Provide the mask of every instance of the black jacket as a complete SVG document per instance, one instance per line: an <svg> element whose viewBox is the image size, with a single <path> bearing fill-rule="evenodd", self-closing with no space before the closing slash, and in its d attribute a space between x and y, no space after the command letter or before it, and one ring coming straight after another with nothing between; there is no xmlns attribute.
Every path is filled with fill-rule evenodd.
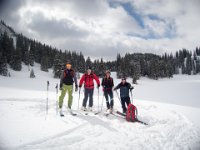
<svg viewBox="0 0 200 150"><path fill-rule="evenodd" d="M112 77L106 78L105 76L102 80L102 84L101 85L103 86L104 92L106 90L107 91L112 90L113 86L114 86L113 79Z"/></svg>
<svg viewBox="0 0 200 150"><path fill-rule="evenodd" d="M77 78L74 70L73 69L67 70L69 69L65 69L61 75L60 82L60 87L64 86L62 85L64 84L69 85L73 85L74 81L76 86L77 86Z"/></svg>
<svg viewBox="0 0 200 150"><path fill-rule="evenodd" d="M120 89L120 97L129 97L129 90L133 89L133 88L130 83L126 82L123 84L121 83L123 82L120 83L116 86L114 90Z"/></svg>

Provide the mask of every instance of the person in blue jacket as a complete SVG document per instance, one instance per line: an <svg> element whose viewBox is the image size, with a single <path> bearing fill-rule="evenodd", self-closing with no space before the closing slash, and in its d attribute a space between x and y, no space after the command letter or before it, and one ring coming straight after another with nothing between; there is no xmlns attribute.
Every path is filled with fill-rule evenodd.
<svg viewBox="0 0 200 150"><path fill-rule="evenodd" d="M125 77L124 76L121 80L121 84L120 82L114 89L115 90L120 89L120 93L121 103L123 111L123 113L126 113L127 109L126 105L127 106L128 106L130 102L129 90L131 90L135 87L131 86L131 84L127 82Z"/></svg>

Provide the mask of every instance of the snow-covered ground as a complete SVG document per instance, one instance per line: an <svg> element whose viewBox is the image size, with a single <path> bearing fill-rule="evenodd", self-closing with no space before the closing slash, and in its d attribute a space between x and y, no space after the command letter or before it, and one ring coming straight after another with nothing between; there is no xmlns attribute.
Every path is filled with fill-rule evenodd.
<svg viewBox="0 0 200 150"><path fill-rule="evenodd" d="M65 118L60 118L56 113L55 105L57 97L55 87L59 80L53 78L52 71L48 73L39 71L39 66L37 63L34 68L36 79L29 79L29 72L27 67L23 65L23 71L19 72L11 71L11 78L4 77L0 76L0 149L14 149L25 150L29 149L64 150L81 150L108 149L119 150L140 149L157 150L164 149L168 150L175 149L200 149L200 120L198 116L200 113L200 94L198 90L200 89L200 76L186 76L178 75L171 79L161 79L157 81L145 78L141 78L133 91L133 103L138 107L139 115L139 119L149 124L148 126L137 123L130 123L121 118L111 115L107 117L103 114L97 115L90 114L86 116L81 114L77 111L78 103L81 107L83 96L83 89L81 89L81 98L78 102L78 92L74 93L73 109L79 115L71 117L65 109ZM97 89L95 89L94 98L94 109L98 110L98 100L101 107L102 95L101 89L99 98ZM50 83L48 96L49 102L49 108L48 115L46 115L47 79ZM120 104L115 92L115 110L121 110ZM116 78L116 74L112 73L116 85L121 81ZM104 101L103 110L105 110L105 99ZM65 101L65 106L67 101L67 95Z"/></svg>

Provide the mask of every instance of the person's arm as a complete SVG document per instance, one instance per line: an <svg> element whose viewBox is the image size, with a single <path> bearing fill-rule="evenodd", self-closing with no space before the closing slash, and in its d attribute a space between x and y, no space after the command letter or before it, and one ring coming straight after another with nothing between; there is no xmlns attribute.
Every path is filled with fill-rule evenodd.
<svg viewBox="0 0 200 150"><path fill-rule="evenodd" d="M74 72L74 76L73 79L74 77L75 86L77 86L78 85L77 80L77 76L75 70Z"/></svg>
<svg viewBox="0 0 200 150"><path fill-rule="evenodd" d="M119 84L113 89L115 90L119 89L121 86L121 84Z"/></svg>
<svg viewBox="0 0 200 150"><path fill-rule="evenodd" d="M128 83L127 87L129 88L127 89L133 90L134 89L133 85L132 87L130 83Z"/></svg>
<svg viewBox="0 0 200 150"><path fill-rule="evenodd" d="M85 78L85 74L83 75L82 76L79 82L79 87L82 87L83 82Z"/></svg>
<svg viewBox="0 0 200 150"><path fill-rule="evenodd" d="M98 86L99 88L100 86L100 82L98 77L94 74L93 75L93 76Z"/></svg>
<svg viewBox="0 0 200 150"><path fill-rule="evenodd" d="M64 70L61 74L60 79L60 89L62 89L63 84L64 72Z"/></svg>
<svg viewBox="0 0 200 150"><path fill-rule="evenodd" d="M111 83L112 89L114 86L113 77L112 79L111 77Z"/></svg>
<svg viewBox="0 0 200 150"><path fill-rule="evenodd" d="M102 80L101 84L104 88L104 78L102 78Z"/></svg>
<svg viewBox="0 0 200 150"><path fill-rule="evenodd" d="M75 70L74 72L74 76L73 79L74 77L75 87L75 91L79 90L78 89L77 78Z"/></svg>

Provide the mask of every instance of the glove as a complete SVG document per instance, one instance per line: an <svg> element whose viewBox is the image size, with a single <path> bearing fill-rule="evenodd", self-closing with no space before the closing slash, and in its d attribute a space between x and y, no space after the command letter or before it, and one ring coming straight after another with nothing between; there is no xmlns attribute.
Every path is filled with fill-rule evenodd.
<svg viewBox="0 0 200 150"><path fill-rule="evenodd" d="M135 87L130 87L130 91L132 91L134 88Z"/></svg>
<svg viewBox="0 0 200 150"><path fill-rule="evenodd" d="M78 90L78 85L75 85L75 92L79 91Z"/></svg>
<svg viewBox="0 0 200 150"><path fill-rule="evenodd" d="M83 85L79 85L79 88L83 87L81 86Z"/></svg>
<svg viewBox="0 0 200 150"><path fill-rule="evenodd" d="M97 85L98 90L100 86L101 85Z"/></svg>
<svg viewBox="0 0 200 150"><path fill-rule="evenodd" d="M60 90L62 90L62 86L64 85L60 84Z"/></svg>
<svg viewBox="0 0 200 150"><path fill-rule="evenodd" d="M116 91L118 89L115 88L112 90Z"/></svg>

